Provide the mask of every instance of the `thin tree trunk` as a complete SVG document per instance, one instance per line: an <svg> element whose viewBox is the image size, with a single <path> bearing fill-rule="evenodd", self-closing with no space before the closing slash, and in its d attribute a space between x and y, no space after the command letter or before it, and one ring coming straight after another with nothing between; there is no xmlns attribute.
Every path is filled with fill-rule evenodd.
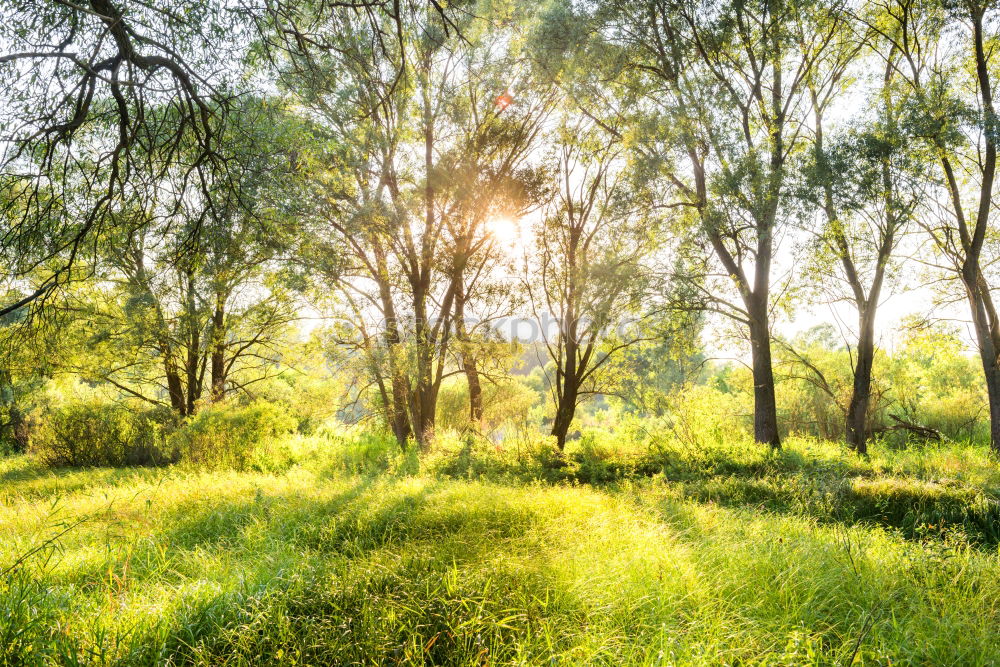
<svg viewBox="0 0 1000 667"><path fill-rule="evenodd" d="M424 85L422 92L424 149L424 230L421 238L417 264L412 267L409 276L412 294L416 344L417 380L414 393L411 397L411 422L416 440L422 451L427 451L432 440L435 421L436 395L433 378L434 343L431 339L431 325L427 316L427 299L430 286L430 272L433 259L429 235L433 230L436 217L435 208L436 193L433 178L435 134L431 100L427 92L427 73L424 69L421 80Z"/></svg>
<svg viewBox="0 0 1000 667"><path fill-rule="evenodd" d="M562 359L556 362L563 367L557 368L556 383L556 394L557 404L551 434L556 437L558 450L563 452L568 431L574 417L579 395L581 370L578 365L578 350L576 312L575 307L576 285L571 279L567 291L568 296L566 313L561 324L562 345L564 345ZM571 267L575 268L575 244L571 242L569 257Z"/></svg>
<svg viewBox="0 0 1000 667"><path fill-rule="evenodd" d="M422 451L428 451L433 435L433 403L430 398L432 380L431 375L432 355L430 351L429 324L427 320L425 294L422 286L418 280L413 286L413 303L415 316L416 376L415 391L411 393L409 404L411 413L410 418L416 441Z"/></svg>
<svg viewBox="0 0 1000 667"><path fill-rule="evenodd" d="M981 274L977 271L978 278L971 287L966 280L966 287L973 316L973 323L977 338L978 347L985 377L990 413L990 423L991 447L995 453L1000 453L1000 364L997 357L1000 346L996 343L1000 337L1000 322L998 322L992 300Z"/></svg>
<svg viewBox="0 0 1000 667"><path fill-rule="evenodd" d="M470 354L463 352L463 365L466 376L469 389L470 415L470 421L481 429L483 424L483 408L482 389L476 364L475 358Z"/></svg>
<svg viewBox="0 0 1000 667"><path fill-rule="evenodd" d="M372 245L378 273L377 280L384 319L384 337L387 349L391 391L387 396L392 399L390 404L387 400L387 420L400 447L405 451L412 431L407 408L409 400L409 388L407 380L399 368L395 356L401 337L388 277L388 271L385 253L377 239L373 239Z"/></svg>
<svg viewBox="0 0 1000 667"><path fill-rule="evenodd" d="M198 325L195 300L193 271L189 269L185 274L187 281L186 315L188 330L188 340L185 370L187 381L186 385L187 393L186 399L187 415L194 415L196 411L196 403L200 395L200 386L198 369L201 358L200 349L200 329Z"/></svg>
<svg viewBox="0 0 1000 667"><path fill-rule="evenodd" d="M216 301L212 321L212 349L210 362L211 374L211 398L214 403L223 400L225 393L226 376L225 359L225 298L221 292L216 294Z"/></svg>
<svg viewBox="0 0 1000 667"><path fill-rule="evenodd" d="M455 295L456 335L461 346L461 363L463 372L466 376L469 394L469 412L470 422L482 429L483 411L482 389L475 357L468 348L469 342L465 325L465 292L461 277L459 276Z"/></svg>

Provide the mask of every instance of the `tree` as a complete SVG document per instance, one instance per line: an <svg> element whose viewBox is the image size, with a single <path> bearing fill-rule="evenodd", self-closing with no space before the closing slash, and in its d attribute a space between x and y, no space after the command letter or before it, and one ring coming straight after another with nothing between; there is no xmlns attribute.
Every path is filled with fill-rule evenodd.
<svg viewBox="0 0 1000 667"><path fill-rule="evenodd" d="M225 177L230 157L220 144L221 126L241 115L229 113L232 105L247 90L248 66L282 58L285 51L309 44L321 48L323 40L308 32L317 17L341 9L372 23L375 38L391 40L401 16L397 2L370 0L351 2L267 0L263 3L234 3L217 0L173 0L169 4L129 0L84 0L80 2L41 0L11 0L0 7L0 20L7 30L0 61L0 188L14 193L0 213L0 252L7 254L12 277L31 287L17 301L0 305L0 315L33 304L80 274L71 269L79 261L93 265L101 232L116 219L115 213L139 200L171 170L183 174L183 187L173 193L178 202L195 191L212 207L211 193L204 184ZM425 3L447 29L454 24L449 13L435 0ZM424 4L407 3L412 12Z"/></svg>
<svg viewBox="0 0 1000 667"><path fill-rule="evenodd" d="M582 121L562 127L558 137L556 176L559 182L556 196L537 226L535 258L526 264L525 281L554 369L549 383L555 408L552 431L561 452L578 405L586 398L608 389L606 376L602 375L621 352L638 341L640 334L629 317L637 320L643 309L643 297L651 295L651 275L648 264L656 247L656 220L649 214L656 210L651 197L643 195L631 180L622 144L596 132L592 123ZM554 333L545 324L550 316L557 325Z"/></svg>
<svg viewBox="0 0 1000 667"><path fill-rule="evenodd" d="M875 334L876 314L896 249L919 199L913 176L916 170L905 150L906 137L899 121L899 110L892 91L897 56L891 53L880 81L871 86L878 93L874 107L875 118L866 126L860 124L838 135L828 136L825 121L838 91L836 86L822 87L809 83L814 119L813 157L806 176L809 191L805 199L822 212L823 223L815 238L814 283L838 300L845 298L842 291L829 285L839 285L847 287L849 300L857 311L858 325L853 364L853 387L845 412L847 441L860 454L867 454L873 365L875 358ZM825 69L831 79L841 79L856 49L846 44L846 52Z"/></svg>
<svg viewBox="0 0 1000 667"><path fill-rule="evenodd" d="M772 267L791 209L787 188L793 169L793 157L803 144L810 81L819 58L835 43L846 17L837 3L774 1L691 4L669 0L651 0L643 3L608 1L600 14L607 42L625 51L617 56L623 99L637 102L611 107L632 120L634 148L659 170L676 195L678 204L689 210L688 225L711 251L711 258L688 264L702 269L689 274L690 294L700 293L701 299L675 304L681 309L700 308L719 313L737 322L749 338L754 380L754 434L757 441L780 447L771 356ZM738 300L726 296L734 287Z"/></svg>
<svg viewBox="0 0 1000 667"><path fill-rule="evenodd" d="M226 119L231 92L226 74L239 74L239 51L248 40L241 36L241 22L220 3L180 0L170 9L135 3L125 8L111 0L90 0L82 4L36 0L14 0L0 8L0 19L7 28L6 54L0 55L0 104L5 110L0 126L0 188L12 192L0 214L4 218L0 249L10 257L9 268L20 281L32 280L31 290L17 301L0 306L1 315L43 298L72 277L75 262L95 257L97 238L123 204L138 198L173 169L183 180L176 201L194 189L210 200L210 193L200 186L226 170L218 139L220 123Z"/></svg>
<svg viewBox="0 0 1000 667"><path fill-rule="evenodd" d="M990 2L929 3L908 1L893 2L877 7L863 18L880 39L882 57L899 78L902 86L895 92L903 109L901 122L923 149L923 159L938 166L940 178L927 180L928 189L941 195L924 209L920 222L944 260L942 267L960 283L971 311L973 328L986 383L991 419L991 440L994 451L1000 451L1000 327L987 270L990 260L987 254L993 234L990 227L997 162L997 118L994 100L994 73L997 57L989 46L996 37L996 7Z"/></svg>
<svg viewBox="0 0 1000 667"><path fill-rule="evenodd" d="M206 391L214 402L267 378L276 368L280 352L275 346L295 317L290 292L283 283L277 262L296 235L295 204L299 176L291 162L300 141L300 125L273 102L244 98L239 107L246 125L233 125L218 139L231 156L226 179L204 184L212 199L187 197L179 209L154 197L142 207L123 212L100 240L105 249L94 271L100 282L79 291L87 303L94 343L101 342L106 354L96 354L79 370L90 378L110 383L126 393L159 405L161 383L171 408L183 417L195 414Z"/></svg>
<svg viewBox="0 0 1000 667"><path fill-rule="evenodd" d="M388 422L402 447L410 435L425 449L433 436L437 396L442 380L453 371L451 349L455 336L469 338L456 322L477 296L475 275L486 265L493 243L483 224L522 189L521 168L546 109L545 97L505 111L493 101L519 74L503 51L505 33L492 31L478 18L463 18L461 40L437 12L407 5L391 57L386 56L370 23L347 10L336 12L328 19L338 27L339 48L319 66L310 66L311 52L302 53L288 71L288 86L299 91L324 128L330 152L323 160L334 166L320 184L325 200L309 249L314 263L335 286L353 327L340 342L355 346L364 358ZM471 356L460 362L468 378L479 378Z"/></svg>

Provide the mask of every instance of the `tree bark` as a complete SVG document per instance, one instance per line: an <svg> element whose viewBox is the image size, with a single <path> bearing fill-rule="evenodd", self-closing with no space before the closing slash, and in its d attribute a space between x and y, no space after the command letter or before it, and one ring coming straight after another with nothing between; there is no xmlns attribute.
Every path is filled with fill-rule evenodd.
<svg viewBox="0 0 1000 667"><path fill-rule="evenodd" d="M968 297L973 316L973 323L985 379L990 413L990 425L991 447L995 453L1000 453L1000 363L998 357L1000 334L1000 326L992 299L981 273L977 270L975 279L970 280L968 274L964 277Z"/></svg>
<svg viewBox="0 0 1000 667"><path fill-rule="evenodd" d="M854 373L852 392L846 416L846 438L849 445L859 454L867 455L868 422L867 417L870 408L872 373L875 353L874 338L875 304L871 303L860 309L859 334L857 349L857 358Z"/></svg>
<svg viewBox="0 0 1000 667"><path fill-rule="evenodd" d="M186 380L186 414L190 416L195 414L197 407L197 401L200 397L201 391L199 373L201 338L201 331L198 325L195 299L193 270L189 269L185 271L187 296L186 294L186 315L188 332L187 351L185 368Z"/></svg>
<svg viewBox="0 0 1000 667"><path fill-rule="evenodd" d="M469 414L470 422L482 429L483 411L482 389L475 356L468 348L469 342L465 325L465 291L461 276L458 276L455 298L456 328L456 336L461 347L460 359L463 372L466 376L469 394Z"/></svg>
<svg viewBox="0 0 1000 667"><path fill-rule="evenodd" d="M168 343L161 342L160 348L164 361L164 371L167 383L168 393L172 409L181 416L187 416L188 412L184 395L184 390L182 381L173 357L173 353L171 348Z"/></svg>
<svg viewBox="0 0 1000 667"><path fill-rule="evenodd" d="M573 381L565 383L557 405L551 435L556 436L557 447L560 452L564 451L567 435L575 414L576 405L578 398L578 389Z"/></svg>
<svg viewBox="0 0 1000 667"><path fill-rule="evenodd" d="M422 451L428 451L433 440L436 421L435 413L437 393L433 383L429 378L423 375L423 368L417 384L417 391L411 394L410 407L410 419L416 441Z"/></svg>
<svg viewBox="0 0 1000 667"><path fill-rule="evenodd" d="M994 453L1000 454L1000 369L994 357L992 362L983 361L986 380L990 413L990 445Z"/></svg>
<svg viewBox="0 0 1000 667"><path fill-rule="evenodd" d="M564 346L562 359L557 359L556 381L556 412L551 433L557 440L557 446L560 453L564 450L567 433L574 417L580 390L580 377L582 370L579 366L578 352L579 348L575 303L577 292L577 285L571 278L566 288L567 300L566 311L562 321L560 335ZM571 234L571 240L569 244L568 263L573 273L577 269L576 254L576 246L580 235L574 230Z"/></svg>
<svg viewBox="0 0 1000 667"><path fill-rule="evenodd" d="M226 395L226 298L220 291L215 296L215 310L212 314L212 357L211 361L212 377L212 402L216 403L222 400Z"/></svg>
<svg viewBox="0 0 1000 667"><path fill-rule="evenodd" d="M470 421L481 429L483 424L483 407L482 390L475 358L470 354L463 352L463 368L466 375L469 391L470 415Z"/></svg>
<svg viewBox="0 0 1000 667"><path fill-rule="evenodd" d="M211 372L211 398L213 402L222 401L225 395L226 374L225 359L225 297L220 291L216 296L216 301L212 321L213 326L212 333L213 338L210 364Z"/></svg>
<svg viewBox="0 0 1000 667"><path fill-rule="evenodd" d="M422 94L424 153L424 229L420 241L419 251L415 248L410 249L411 263L408 278L412 291L412 305L414 314L416 370L417 380L410 396L410 419L416 441L422 451L427 451L433 438L437 394L433 366L436 344L432 323L428 320L427 307L433 260L431 236L435 227L436 216L435 205L436 198L435 183L433 176L435 139L433 106L427 91L427 63L421 73L421 80L424 85Z"/></svg>
<svg viewBox="0 0 1000 667"><path fill-rule="evenodd" d="M756 442L768 445L774 449L780 449L781 444L777 423L775 386L772 364L770 332L766 305L755 299L751 302L749 329L752 359L752 371L754 386L754 437Z"/></svg>
<svg viewBox="0 0 1000 667"><path fill-rule="evenodd" d="M377 274L375 275L384 319L384 338L388 357L387 363L392 393L386 393L386 419L401 449L405 452L412 430L407 410L409 391L409 385L407 379L399 368L395 355L401 341L398 320L392 295L385 252L378 239L373 237L372 246Z"/></svg>

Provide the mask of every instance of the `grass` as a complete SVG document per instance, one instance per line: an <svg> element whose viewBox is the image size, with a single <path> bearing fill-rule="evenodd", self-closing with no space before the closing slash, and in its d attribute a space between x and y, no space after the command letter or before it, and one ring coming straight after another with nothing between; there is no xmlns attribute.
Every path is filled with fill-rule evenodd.
<svg viewBox="0 0 1000 667"><path fill-rule="evenodd" d="M420 460L400 455L375 436L319 437L299 442L296 462L282 472L206 472L177 467L163 469L48 471L24 457L0 460L0 571L65 528L69 531L0 578L0 664L656 664L669 665L998 664L995 630L1000 622L1000 565L996 536L997 472L985 451L964 447L879 453L861 462L834 445L794 439L779 456L751 445L685 450L643 446L615 448L587 436L560 462L536 449L510 450L452 439Z"/></svg>

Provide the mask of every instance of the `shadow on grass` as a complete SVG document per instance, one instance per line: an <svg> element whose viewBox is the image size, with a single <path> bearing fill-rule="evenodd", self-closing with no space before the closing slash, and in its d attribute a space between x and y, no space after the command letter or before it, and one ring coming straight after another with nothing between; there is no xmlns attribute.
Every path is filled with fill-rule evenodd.
<svg viewBox="0 0 1000 667"><path fill-rule="evenodd" d="M915 476L893 477L880 473L859 460L840 459L788 449L775 452L759 449L686 452L668 451L607 452L585 446L566 455L557 465L542 457L534 461L492 462L489 458L457 457L442 472L455 478L474 477L585 484L612 491L634 480L657 478L677 489L684 498L698 502L713 502L727 507L755 509L846 524L877 525L897 531L904 539L959 539L978 547L992 548L1000 543L1000 502L990 493L976 486L957 481L933 482Z"/></svg>
<svg viewBox="0 0 1000 667"><path fill-rule="evenodd" d="M950 538L964 539L978 547L991 548L1000 543L1000 502L974 488L926 482L909 478L842 478L831 475L800 474L793 475L757 477L719 476L676 484L684 498L701 502L711 502L731 508L755 508L772 512L812 518L825 522L882 526L896 531L905 539Z"/></svg>
<svg viewBox="0 0 1000 667"><path fill-rule="evenodd" d="M154 550L196 560L224 555L241 568L241 584L219 595L183 603L153 626L135 631L128 653L128 664L155 664L167 657L176 664L231 662L251 664L279 661L283 655L314 664L478 664L532 657L541 661L572 647L582 606L574 593L561 586L546 560L536 554L529 569L502 556L526 546L513 544L529 530L537 516L510 498L474 499L441 482L401 487L364 479L326 500L303 499L292 494L261 495L236 503L224 500L204 508L177 507L172 513L179 522L157 536ZM296 556L292 570L265 572L269 550L291 550ZM131 577L162 579L163 571L132 567ZM88 576L108 579L106 563Z"/></svg>
<svg viewBox="0 0 1000 667"><path fill-rule="evenodd" d="M0 473L0 501L9 501L16 498L41 498L52 495L72 493L87 488L99 486L120 486L135 482L155 479L163 476L163 469L148 468L51 468L35 462L26 461L23 465L18 466Z"/></svg>

